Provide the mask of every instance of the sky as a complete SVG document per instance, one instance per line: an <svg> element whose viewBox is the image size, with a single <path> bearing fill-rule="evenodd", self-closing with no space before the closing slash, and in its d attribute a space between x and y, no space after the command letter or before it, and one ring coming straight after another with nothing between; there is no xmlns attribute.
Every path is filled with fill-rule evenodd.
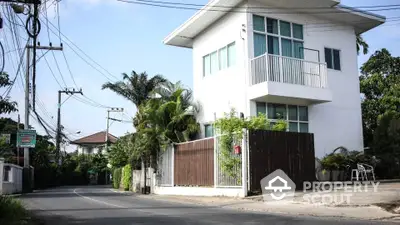
<svg viewBox="0 0 400 225"><path fill-rule="evenodd" d="M115 81L122 79L121 73L130 73L133 69L137 72L147 72L150 76L160 74L174 82L181 81L191 89L192 85L192 54L190 49L167 46L162 43L163 39L172 31L195 13L190 10L169 9L124 3L113 0L63 0L59 3L60 13L60 31L69 39L100 65L109 72L103 71L94 62L90 63L104 74L101 74L76 55L73 50L64 43L64 52L73 75L74 79L85 95L96 102L106 106L124 108L124 113L111 113L112 117L129 121L135 115L136 109L132 103L108 90L101 90L102 85L110 80ZM54 57L59 65L61 73L68 87L75 87L62 53L56 50L53 57L51 52L46 54L46 60L42 57L38 63L36 84L38 101L37 105L39 114L55 128L57 115L57 94L61 87L57 83L47 65L47 60L55 76L64 88L60 74L55 64ZM72 140L106 129L106 109L82 103L63 94L62 99L66 100L61 106L61 122ZM387 25L376 28L363 35L370 47L370 54L358 56L359 67L367 60L372 52L382 48L387 48L395 57L400 55L399 43L400 39L400 22L392 22ZM23 123L24 111L24 94L19 76L10 94L12 99L18 102L19 113ZM342 4L350 6L384 5L399 4L399 0L342 0ZM58 36L47 30L46 24L42 24L42 28L38 39L42 45L49 45L49 37L55 47L61 43ZM131 123L111 122L110 133L117 136L135 131ZM5 54L6 60L5 71L9 73L11 78L15 77L18 57L16 51ZM11 43L10 31L5 26L0 37L6 52L16 49ZM58 21L55 6L48 6L48 17L50 22L57 25ZM388 17L400 16L400 10L376 12ZM39 133L44 134L44 129L31 117L30 122ZM173 0L179 2L205 4L209 0ZM21 43L27 36L22 27L20 31ZM18 113L13 113L8 116L16 120Z"/></svg>

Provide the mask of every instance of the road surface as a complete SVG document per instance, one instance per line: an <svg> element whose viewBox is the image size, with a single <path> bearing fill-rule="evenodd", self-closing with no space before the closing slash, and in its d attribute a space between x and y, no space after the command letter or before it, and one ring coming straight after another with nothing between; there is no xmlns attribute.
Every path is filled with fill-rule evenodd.
<svg viewBox="0 0 400 225"><path fill-rule="evenodd" d="M358 221L327 219L319 219L308 217L295 217L224 209L216 207L201 206L188 203L184 204L141 198L131 194L116 193L106 187L74 187L56 188L25 195L21 197L24 203L27 207L50 225L54 224L61 225L77 224L86 225L131 225L135 224L146 225L174 225L197 224L231 224L250 225L265 224L288 225L317 225L321 224L328 225L342 225L389 224L391 223Z"/></svg>

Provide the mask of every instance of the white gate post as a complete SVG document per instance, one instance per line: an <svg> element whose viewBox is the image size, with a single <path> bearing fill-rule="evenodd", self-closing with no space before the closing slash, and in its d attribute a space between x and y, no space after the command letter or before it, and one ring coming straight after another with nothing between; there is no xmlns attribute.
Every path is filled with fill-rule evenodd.
<svg viewBox="0 0 400 225"><path fill-rule="evenodd" d="M243 129L242 148L242 185L243 197L246 197L248 192L247 185L247 169L248 171L247 164L247 156L248 152L247 141L247 136L248 134L246 129Z"/></svg>

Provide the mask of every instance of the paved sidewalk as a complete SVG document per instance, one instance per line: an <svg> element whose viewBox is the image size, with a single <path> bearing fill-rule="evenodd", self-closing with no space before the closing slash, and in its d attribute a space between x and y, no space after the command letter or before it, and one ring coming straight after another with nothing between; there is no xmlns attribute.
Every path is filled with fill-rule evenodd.
<svg viewBox="0 0 400 225"><path fill-rule="evenodd" d="M262 196L254 196L243 199L239 198L215 197L171 196L149 195L138 195L142 198L150 198L160 200L199 204L204 205L225 208L241 210L260 211L273 213L322 217L328 217L347 218L373 220L396 220L400 222L400 214L389 212L375 205L382 203L388 203L393 201L400 200L400 183L391 183L389 184L380 184L377 192L373 192L372 188L362 192L354 192L351 197L351 201L338 204L323 204L317 201L317 204L311 204L303 198L305 192L297 192L293 201L283 201L267 203L263 202ZM332 196L338 196L343 193L339 191L332 193L323 192Z"/></svg>
<svg viewBox="0 0 400 225"><path fill-rule="evenodd" d="M384 210L379 207L375 206L349 207L335 207L289 202L281 201L279 202L267 203L245 199L239 199L220 197L199 197L177 196L144 195L137 195L141 198L145 198L175 202L198 204L208 206L213 206L230 209L254 211L265 212L280 214L297 215L321 217L343 218L371 220L383 220L400 221L400 215L391 213Z"/></svg>

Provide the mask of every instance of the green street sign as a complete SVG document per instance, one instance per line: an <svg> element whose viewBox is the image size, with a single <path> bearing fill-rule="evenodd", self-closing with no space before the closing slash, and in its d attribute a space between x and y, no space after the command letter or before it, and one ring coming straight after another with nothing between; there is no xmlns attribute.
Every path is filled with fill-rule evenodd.
<svg viewBox="0 0 400 225"><path fill-rule="evenodd" d="M34 130L20 130L17 134L17 147L24 148L34 148L36 144L36 131Z"/></svg>

